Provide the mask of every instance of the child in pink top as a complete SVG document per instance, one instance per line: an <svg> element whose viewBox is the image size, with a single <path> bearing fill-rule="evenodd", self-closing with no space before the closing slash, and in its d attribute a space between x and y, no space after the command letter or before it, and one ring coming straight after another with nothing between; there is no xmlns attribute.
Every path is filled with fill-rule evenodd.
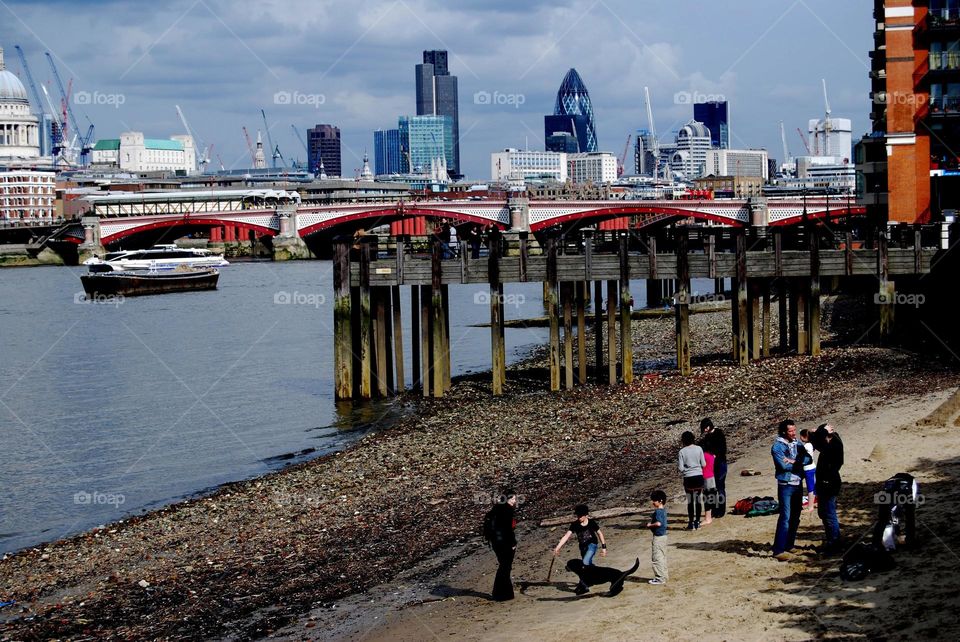
<svg viewBox="0 0 960 642"><path fill-rule="evenodd" d="M704 451L705 466L703 467L703 471L705 495L705 512L703 525L708 525L712 523L712 515L713 509L716 505L717 495L717 489L715 475L714 471L715 455L711 453Z"/></svg>

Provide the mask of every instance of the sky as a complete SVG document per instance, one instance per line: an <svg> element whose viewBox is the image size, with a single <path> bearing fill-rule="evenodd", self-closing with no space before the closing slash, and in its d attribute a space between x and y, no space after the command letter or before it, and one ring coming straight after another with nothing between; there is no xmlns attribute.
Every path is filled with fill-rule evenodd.
<svg viewBox="0 0 960 642"><path fill-rule="evenodd" d="M72 78L73 106L82 129L93 121L98 138L111 138L131 129L159 139L184 132L174 106L180 104L198 141L213 146L213 165L239 169L251 165L241 127L245 125L253 138L264 127L259 110L265 109L271 136L285 158L304 160L307 153L292 131L326 122L341 127L343 175L352 176L361 168L364 151L373 155L373 130L396 127L397 116L415 113L414 69L425 49L448 49L450 71L459 77L461 163L468 180L486 180L490 174L490 153L507 147L543 149L543 115L552 113L556 92L568 68L576 67L592 98L600 149L621 156L628 135L647 126L643 88L650 88L657 134L666 141L692 116L691 100L727 99L731 109L731 145L738 148L767 148L773 158L783 158L778 122L784 120L791 154L804 153L797 127L806 131L808 119L824 116L821 77L827 81L832 116L852 119L854 139L869 131L869 56L873 33L872 0L672 0L527 0L196 0L145 2L98 0L0 0L0 40L9 70L21 74L14 44L22 46L35 80L56 93L44 52L51 51L65 84ZM632 148L626 166L632 168Z"/></svg>

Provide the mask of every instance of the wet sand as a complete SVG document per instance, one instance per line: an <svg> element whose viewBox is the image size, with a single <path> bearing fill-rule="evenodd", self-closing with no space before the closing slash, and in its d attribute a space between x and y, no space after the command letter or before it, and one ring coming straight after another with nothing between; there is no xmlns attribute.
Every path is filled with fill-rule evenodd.
<svg viewBox="0 0 960 642"><path fill-rule="evenodd" d="M358 636L389 614L403 614L382 597L384 590L414 602L459 595L482 611L492 576L482 576L490 555L480 550L479 523L492 495L508 484L525 496L519 517L528 525L585 500L596 506L641 501L650 484L671 472L678 435L708 413L727 431L732 459L751 454L757 439L767 440L771 424L786 414L805 422L854 410L860 412L960 385L960 375L930 359L873 347L827 348L820 357L780 357L736 368L723 353L729 345L729 312L691 317L696 356L693 377L681 378L670 372L638 377L633 386L589 386L555 395L547 391L540 357L510 371L506 397L491 399L486 375L461 379L443 401L404 399L417 411L383 432L367 436L344 453L311 461L256 480L227 485L209 497L182 503L72 538L9 555L0 564L0 601L17 600L17 605L0 610L0 633L12 639L81 638L252 638L273 635L322 638ZM672 319L635 321L636 363L663 363L673 350ZM632 541L611 547L610 564L644 554L629 520L610 532ZM541 580L542 555L519 558L518 579ZM552 587L529 587L538 598L573 597ZM738 518L724 519L717 532ZM647 614L633 612L637 622Z"/></svg>

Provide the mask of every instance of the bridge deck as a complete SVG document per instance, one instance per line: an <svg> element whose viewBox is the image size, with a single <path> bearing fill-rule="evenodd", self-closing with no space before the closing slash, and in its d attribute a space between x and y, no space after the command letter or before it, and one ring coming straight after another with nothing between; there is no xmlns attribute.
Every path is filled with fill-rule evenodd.
<svg viewBox="0 0 960 642"><path fill-rule="evenodd" d="M400 266L396 256L371 261L369 286L431 285L431 256L406 254ZM784 250L778 264L777 255L771 251L747 251L746 256L747 278L812 277L809 251ZM619 279L621 274L618 254L593 254L588 262L586 255L562 255L557 257L557 274L559 282ZM878 249L819 250L819 277L878 275ZM441 284L489 284L489 258L472 259L461 254L460 258L441 260ZM649 254L632 254L628 256L630 279L679 279L677 255L673 253L657 253L654 260ZM889 276L925 274L929 272L937 250L932 248L915 249L889 248L888 253L888 272ZM713 258L704 252L688 253L690 278L733 278L737 276L736 254L730 253L716 253ZM521 259L518 255L499 258L500 283L546 281L547 256L541 255L526 257L525 274L521 274ZM360 265L351 262L350 286L360 286ZM655 274L651 268L655 264Z"/></svg>

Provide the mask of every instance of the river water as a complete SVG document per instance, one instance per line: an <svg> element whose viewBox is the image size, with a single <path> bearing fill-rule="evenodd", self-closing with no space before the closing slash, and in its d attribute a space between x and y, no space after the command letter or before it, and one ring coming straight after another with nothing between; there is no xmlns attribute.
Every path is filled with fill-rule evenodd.
<svg viewBox="0 0 960 642"><path fill-rule="evenodd" d="M56 539L209 490L225 482L248 478L343 447L393 415L388 402L352 407L333 403L331 263L324 261L286 263L238 262L223 270L217 291L173 294L91 303L82 297L81 268L49 267L0 270L0 546L1 553ZM470 326L490 319L483 286L450 287L452 374L486 371L490 366L489 329ZM543 315L540 283L507 285L507 320ZM508 362L515 362L546 339L546 328L506 330ZM404 287L404 324L409 332L409 301ZM411 363L407 341L407 372Z"/></svg>

